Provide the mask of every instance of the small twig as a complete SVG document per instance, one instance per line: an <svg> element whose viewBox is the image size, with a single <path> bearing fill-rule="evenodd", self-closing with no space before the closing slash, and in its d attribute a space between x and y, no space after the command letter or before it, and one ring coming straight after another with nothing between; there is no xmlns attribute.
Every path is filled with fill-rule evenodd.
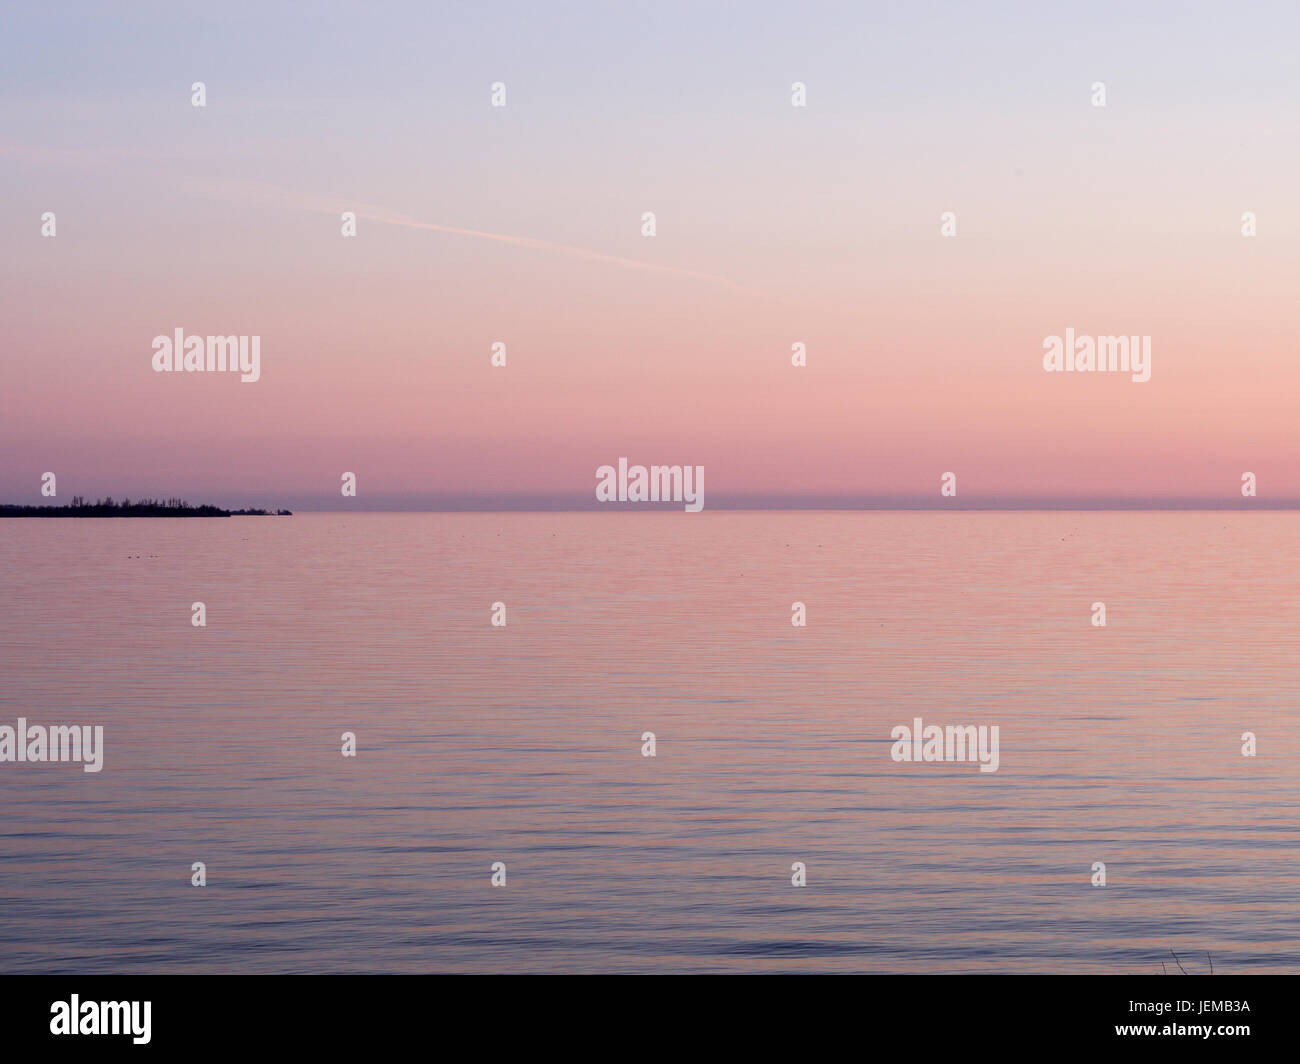
<svg viewBox="0 0 1300 1064"><path fill-rule="evenodd" d="M1182 967L1181 963L1172 949L1170 949L1171 954L1174 958L1182 974L1187 975L1186 971Z"/></svg>
<svg viewBox="0 0 1300 1064"><path fill-rule="evenodd" d="M1209 952L1207 950L1207 960L1209 961L1210 971L1211 976L1214 974L1213 967L1212 958Z"/></svg>
<svg viewBox="0 0 1300 1064"><path fill-rule="evenodd" d="M1164 962L1162 962L1162 974L1164 975L1168 975L1166 966Z"/></svg>

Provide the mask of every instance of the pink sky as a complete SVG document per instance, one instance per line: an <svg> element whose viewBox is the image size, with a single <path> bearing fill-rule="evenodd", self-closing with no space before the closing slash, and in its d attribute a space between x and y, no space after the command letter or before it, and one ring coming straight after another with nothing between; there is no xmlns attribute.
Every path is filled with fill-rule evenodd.
<svg viewBox="0 0 1300 1064"><path fill-rule="evenodd" d="M845 53L744 41L718 72L659 91L677 70L671 41L632 60L627 79L590 96L514 54L497 56L512 93L507 109L488 106L489 76L476 68L438 74L442 95L301 71L301 82L266 85L224 53L188 57L169 80L99 95L35 84L4 102L3 337L0 499L35 501L42 471L57 471L63 494L182 494L194 500L335 500L340 473L355 470L366 499L592 493L596 466L618 460L706 465L710 496L938 496L939 474L956 471L961 496L1238 500L1242 471L1257 473L1261 499L1300 498L1297 434L1297 142L1279 133L1286 109L1263 89L1257 104L1180 95L1208 41L1184 38L1160 72L1126 77L1074 46L1060 65L1037 61L991 81L988 64L1059 28L1028 23L1029 42L986 41L967 59L955 24L913 66L894 64L885 101L873 97ZM181 326L187 333L260 335L262 380L152 372L151 339ZM1152 379L1043 372L1043 338L1065 331L1151 335ZM208 108L189 107L190 67L211 69ZM789 106L791 73L807 74L810 107ZM1110 76L1108 107L1089 105L1091 80ZM357 238L340 237L339 210L361 214ZM1259 236L1239 235L1243 210L1258 213ZM957 212L958 236L940 237L940 213ZM58 237L40 236L40 213L57 212ZM489 365L492 342L508 344L508 366ZM793 342L807 344L808 367L789 365ZM657 213L657 236L639 235L644 210ZM1224 63L1251 77L1231 40ZM908 41L927 39L920 26L895 28Z"/></svg>

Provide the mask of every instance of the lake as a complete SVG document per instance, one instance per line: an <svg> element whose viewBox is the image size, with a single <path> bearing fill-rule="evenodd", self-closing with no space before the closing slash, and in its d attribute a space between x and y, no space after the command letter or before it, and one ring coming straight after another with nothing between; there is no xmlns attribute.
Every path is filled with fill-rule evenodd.
<svg viewBox="0 0 1300 1064"><path fill-rule="evenodd" d="M702 512L296 515L292 518L13 520L0 523L0 723L103 725L103 771L66 763L0 763L0 971L15 972L798 971L1156 973L1175 950L1190 971L1295 972L1300 955L1300 598L1296 562L1300 514L1285 512ZM894 761L890 731L919 717L927 724L999 726L1000 766ZM342 757L343 732L356 735L356 757ZM1257 757L1242 756L1243 732L1256 736ZM807 626L792 626L792 603L804 603ZM654 732L656 757L642 756L643 732ZM192 603L204 603L206 627L192 625ZM201 860L207 885L190 885Z"/></svg>

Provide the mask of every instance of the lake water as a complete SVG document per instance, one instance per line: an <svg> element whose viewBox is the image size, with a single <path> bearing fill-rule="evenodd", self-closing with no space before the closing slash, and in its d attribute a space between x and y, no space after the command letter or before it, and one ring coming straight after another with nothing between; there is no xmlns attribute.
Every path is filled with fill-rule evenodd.
<svg viewBox="0 0 1300 1064"><path fill-rule="evenodd" d="M1296 513L674 513L297 515L291 518L0 521L0 723L104 725L104 770L85 774L77 764L0 764L0 969L7 972L776 971L1156 973L1174 948L1190 970L1275 973L1300 968L1300 591ZM915 718L942 725L999 725L1001 767L891 761L891 729ZM342 732L357 734L358 756L341 757ZM192 862L206 862L207 886L190 886ZM791 626L792 602L806 603L807 627ZM642 757L642 732L656 733L657 757ZM1241 756L1244 731L1257 735L1258 757ZM792 863L806 863L807 887L791 886ZM190 625L194 601L206 603L207 627ZM507 886L490 885L494 861L507 864ZM489 623L496 601L507 604L506 627ZM1091 886L1095 861L1106 863L1107 886ZM1107 626L1090 623L1095 601L1106 603Z"/></svg>

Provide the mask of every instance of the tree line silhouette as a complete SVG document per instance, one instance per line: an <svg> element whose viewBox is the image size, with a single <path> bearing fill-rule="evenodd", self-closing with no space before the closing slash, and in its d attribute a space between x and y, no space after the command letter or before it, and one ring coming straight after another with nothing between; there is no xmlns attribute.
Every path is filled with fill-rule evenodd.
<svg viewBox="0 0 1300 1064"><path fill-rule="evenodd" d="M63 506L49 505L38 506L6 504L0 505L0 517L209 517L291 515L291 511L280 509L274 511L256 508L228 510L207 504L195 506L180 498L156 499L146 498L133 501L128 498L116 501L111 496L91 502L79 495L73 497L71 503Z"/></svg>

